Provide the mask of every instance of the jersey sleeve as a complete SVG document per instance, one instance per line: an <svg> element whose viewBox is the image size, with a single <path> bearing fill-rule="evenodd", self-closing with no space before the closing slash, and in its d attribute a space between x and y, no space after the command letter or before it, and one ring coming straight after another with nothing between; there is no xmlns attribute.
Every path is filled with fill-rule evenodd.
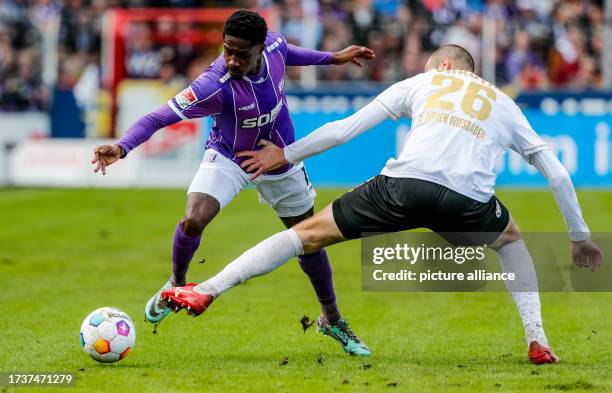
<svg viewBox="0 0 612 393"><path fill-rule="evenodd" d="M581 241L590 238L590 231L582 216L581 209L569 174L563 165L552 151L548 150L541 150L529 156L533 163L538 170L548 181L567 226L572 241Z"/></svg>
<svg viewBox="0 0 612 393"><path fill-rule="evenodd" d="M385 109L394 120L396 120L403 116L410 118L412 118L412 108L414 101L419 75L402 81L401 81L389 87L376 97L375 101Z"/></svg>
<svg viewBox="0 0 612 393"><path fill-rule="evenodd" d="M541 136L536 133L518 106L513 102L511 102L512 110L506 111L506 124L508 124L508 131L510 135L510 142L509 147L523 157L527 161L532 164L530 156L535 153L543 150L550 149L549 145L545 142Z"/></svg>
<svg viewBox="0 0 612 393"><path fill-rule="evenodd" d="M213 72L206 71L195 80L186 88L168 101L168 105L180 118L184 120L203 117L221 113L223 105L222 86L219 78L217 78Z"/></svg>
<svg viewBox="0 0 612 393"><path fill-rule="evenodd" d="M298 66L321 65L327 65L331 64L332 58L332 53L313 50L289 44L281 34L270 32L269 36L273 41L268 44L266 48L267 52L272 52L276 50L279 50L287 66Z"/></svg>
<svg viewBox="0 0 612 393"><path fill-rule="evenodd" d="M379 124L388 118L388 112L373 101L352 115L344 119L328 123L320 127L303 138L285 147L284 152L285 157L288 162L295 163L344 143Z"/></svg>
<svg viewBox="0 0 612 393"><path fill-rule="evenodd" d="M331 64L332 58L332 52L325 52L308 49L290 44L287 44L286 64L289 66L298 66L321 65L327 65Z"/></svg>
<svg viewBox="0 0 612 393"><path fill-rule="evenodd" d="M154 111L144 116L137 120L128 130L118 143L122 147L126 154L141 144L145 142L157 131L162 128L175 123L181 120L166 104Z"/></svg>

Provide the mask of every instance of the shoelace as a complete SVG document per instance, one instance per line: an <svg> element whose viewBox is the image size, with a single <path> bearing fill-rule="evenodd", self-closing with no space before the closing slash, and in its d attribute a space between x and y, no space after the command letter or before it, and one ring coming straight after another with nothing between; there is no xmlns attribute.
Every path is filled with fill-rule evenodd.
<svg viewBox="0 0 612 393"><path fill-rule="evenodd" d="M343 321L340 321L336 324L335 325L340 331L343 335L345 339L349 338L357 342L360 342L359 338L355 335L349 327L349 322L345 320L341 320Z"/></svg>

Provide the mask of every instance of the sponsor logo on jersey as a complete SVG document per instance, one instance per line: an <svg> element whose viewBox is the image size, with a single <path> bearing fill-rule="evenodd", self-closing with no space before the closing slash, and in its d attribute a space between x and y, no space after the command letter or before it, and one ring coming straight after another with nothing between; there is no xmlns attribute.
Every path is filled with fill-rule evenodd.
<svg viewBox="0 0 612 393"><path fill-rule="evenodd" d="M252 118L244 119L241 124L241 128L249 129L261 127L274 121L280 111L282 107L282 101L279 101L275 107L268 113L263 114Z"/></svg>
<svg viewBox="0 0 612 393"><path fill-rule="evenodd" d="M239 111L243 111L250 110L255 108L255 103L251 103L251 104L244 106L238 108Z"/></svg>
<svg viewBox="0 0 612 393"><path fill-rule="evenodd" d="M175 96L175 100L181 109L185 109L194 103L198 100L196 95L192 88L188 87L181 92L177 95Z"/></svg>

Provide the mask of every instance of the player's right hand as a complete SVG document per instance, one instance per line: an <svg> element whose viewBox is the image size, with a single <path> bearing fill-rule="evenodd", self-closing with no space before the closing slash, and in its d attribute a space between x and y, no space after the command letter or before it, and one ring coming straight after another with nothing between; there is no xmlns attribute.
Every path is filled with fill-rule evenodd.
<svg viewBox="0 0 612 393"><path fill-rule="evenodd" d="M250 180L252 181L265 172L276 169L288 163L284 156L284 152L282 148L279 147L267 140L261 139L257 145L263 147L259 150L249 151L243 151L236 153L236 157L246 157L247 159L241 163L241 166L246 172L251 174Z"/></svg>
<svg viewBox="0 0 612 393"><path fill-rule="evenodd" d="M122 151L119 145L115 144L116 145L101 145L94 148L94 155L91 163L95 165L94 172L101 171L104 176L106 173L106 167L112 164L120 159Z"/></svg>
<svg viewBox="0 0 612 393"><path fill-rule="evenodd" d="M571 253L574 264L579 267L589 267L594 272L601 264L603 260L603 254L601 250L591 239L588 239L583 241L573 241L571 244Z"/></svg>

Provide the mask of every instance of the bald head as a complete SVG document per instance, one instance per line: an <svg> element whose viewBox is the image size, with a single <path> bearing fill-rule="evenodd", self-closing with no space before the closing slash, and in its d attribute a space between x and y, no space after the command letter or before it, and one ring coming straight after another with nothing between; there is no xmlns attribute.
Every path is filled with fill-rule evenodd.
<svg viewBox="0 0 612 393"><path fill-rule="evenodd" d="M473 58L467 50L457 45L444 45L434 52L430 57L425 67L426 72L433 69L448 70L450 69L463 70L474 72L475 66Z"/></svg>

